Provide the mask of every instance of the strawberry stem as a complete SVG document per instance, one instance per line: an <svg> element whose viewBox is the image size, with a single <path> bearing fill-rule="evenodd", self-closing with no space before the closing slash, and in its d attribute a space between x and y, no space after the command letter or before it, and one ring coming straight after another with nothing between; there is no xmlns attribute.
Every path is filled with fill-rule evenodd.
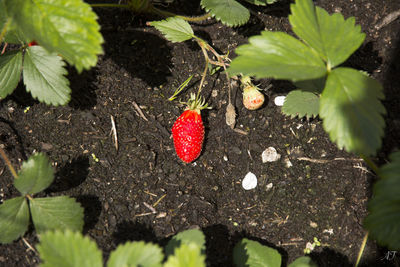
<svg viewBox="0 0 400 267"><path fill-rule="evenodd" d="M91 7L109 7L122 8L129 9L129 6L125 4L119 4L105 3L102 3L98 4L90 4Z"/></svg>
<svg viewBox="0 0 400 267"><path fill-rule="evenodd" d="M205 78L207 74L209 59L210 58L206 57L205 67L203 72L198 91L196 98L196 102L199 101L200 97L200 95L203 85Z"/></svg>

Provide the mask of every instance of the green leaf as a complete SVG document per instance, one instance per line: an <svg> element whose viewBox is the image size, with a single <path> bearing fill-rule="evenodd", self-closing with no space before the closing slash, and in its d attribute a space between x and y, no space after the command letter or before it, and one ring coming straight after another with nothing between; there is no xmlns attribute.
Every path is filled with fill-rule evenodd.
<svg viewBox="0 0 400 267"><path fill-rule="evenodd" d="M128 242L123 245L119 245L116 250L111 253L109 260L107 264L108 267L133 266L157 267L161 267L164 256L161 248L157 245L149 243L145 243L143 240L138 242Z"/></svg>
<svg viewBox="0 0 400 267"><path fill-rule="evenodd" d="M13 52L8 52L0 56L0 99L3 98L12 93L17 86L19 82L21 76L22 66L22 51L11 51Z"/></svg>
<svg viewBox="0 0 400 267"><path fill-rule="evenodd" d="M175 17L170 17L165 20L159 21L154 21L149 24L153 26L163 34L165 35L166 39L167 39L172 42L181 42L192 39L194 37L194 33L189 23L182 19L183 18Z"/></svg>
<svg viewBox="0 0 400 267"><path fill-rule="evenodd" d="M205 237L202 231L201 231L197 229L190 229L179 233L172 237L172 238L168 243L165 248L166 256L173 254L175 249L179 247L183 244L189 245L187 244L194 243L201 248L201 252L205 254Z"/></svg>
<svg viewBox="0 0 400 267"><path fill-rule="evenodd" d="M331 140L336 143L340 149L344 147L347 151L365 155L374 155L376 151L381 145L381 141L384 131L384 120L382 115L385 114L385 109L380 100L384 98L382 87L377 81L358 71L350 68L336 68L328 76L325 88L320 99L320 116L323 120L324 129L328 132Z"/></svg>
<svg viewBox="0 0 400 267"><path fill-rule="evenodd" d="M4 41L4 42L9 43L19 44L22 42L20 36L19 32L15 24L12 19L7 14L5 6L4 1L0 1L0 33L5 28L6 32L3 40L0 40L0 43Z"/></svg>
<svg viewBox="0 0 400 267"><path fill-rule="evenodd" d="M250 19L250 14L249 10L235 0L201 0L201 5L205 10L213 15L216 19L221 21L224 24L230 26L239 26L245 24Z"/></svg>
<svg viewBox="0 0 400 267"><path fill-rule="evenodd" d="M29 223L29 212L27 202L25 198L21 196L22 197L18 197L4 201L4 203L0 205L0 243L10 243L18 238L23 235L26 231L28 227Z"/></svg>
<svg viewBox="0 0 400 267"><path fill-rule="evenodd" d="M299 89L303 91L313 92L313 93L317 94L321 94L324 88L325 88L326 80L327 77L325 75L324 77L316 79L307 80L294 82L294 85Z"/></svg>
<svg viewBox="0 0 400 267"><path fill-rule="evenodd" d="M261 245L259 242L251 240L244 238L234 247L233 256L233 260L236 266L241 267L249 266L256 267L281 267L281 256L277 250L266 246Z"/></svg>
<svg viewBox="0 0 400 267"><path fill-rule="evenodd" d="M197 244L193 243L188 243L190 244L183 244L175 250L175 251L174 255L169 256L166 263L165 262L164 267L204 267L206 266L205 261L205 256L202 254L201 249Z"/></svg>
<svg viewBox="0 0 400 267"><path fill-rule="evenodd" d="M319 108L319 96L311 92L299 90L293 90L286 96L284 104L282 108L282 112L286 115L292 118L298 116L299 118L306 117L307 119L318 116Z"/></svg>
<svg viewBox="0 0 400 267"><path fill-rule="evenodd" d="M265 5L274 3L278 1L279 0L244 0L252 4L260 6L265 6Z"/></svg>
<svg viewBox="0 0 400 267"><path fill-rule="evenodd" d="M96 65L97 61L97 55L102 53L101 45L104 41L100 32L100 27L96 20L97 16L92 10L90 5L81 0L37 0L33 1L19 0L3 0L8 16L12 17L17 26L19 27L25 36L31 40L35 40L46 49L51 52L56 52L60 54L72 65L80 72L84 69L88 69Z"/></svg>
<svg viewBox="0 0 400 267"><path fill-rule="evenodd" d="M80 204L75 201L75 199L64 196L59 196L55 197L39 198L30 199L29 203L33 222L37 233L41 234L49 230L58 230L70 229L74 231L82 231L83 227L84 221L83 222L84 211Z"/></svg>
<svg viewBox="0 0 400 267"><path fill-rule="evenodd" d="M262 31L261 35L255 36L249 38L249 44L242 45L236 49L236 54L240 55L233 60L229 69L229 73L235 75L242 74L259 78L266 78L270 77L278 79L286 79L294 81L314 79L322 77L326 75L327 71L325 64L313 50L295 38L285 33L279 32Z"/></svg>
<svg viewBox="0 0 400 267"><path fill-rule="evenodd" d="M33 46L28 48L27 49L24 57L23 70L23 77L25 86L27 91L31 92L32 96L40 101L57 106L66 104L70 99L71 90L69 87L69 82L65 75L67 75L67 70L64 68L65 64L59 56L53 53L48 52L40 46Z"/></svg>
<svg viewBox="0 0 400 267"><path fill-rule="evenodd" d="M41 153L37 153L39 154L32 155L27 161L23 162L21 169L18 175L18 179L14 179L14 185L22 195L30 194L34 194L39 192L45 189L53 182L54 178L54 171L47 157Z"/></svg>
<svg viewBox="0 0 400 267"><path fill-rule="evenodd" d="M64 232L60 231L49 231L43 234L40 238L40 243L36 246L42 262L40 266L43 267L97 267L102 267L103 265L102 253L98 248L95 242L91 240L87 237L83 237L81 233L68 230Z"/></svg>
<svg viewBox="0 0 400 267"><path fill-rule="evenodd" d="M355 21L354 16L346 20L340 13L336 13L330 16L324 9L318 7L314 7L312 0L297 0L295 4L291 4L291 10L292 14L289 16L289 20L296 35L303 40L318 52L331 68L344 62L363 42L365 38L365 34L361 33L361 28L359 25L355 26Z"/></svg>
<svg viewBox="0 0 400 267"><path fill-rule="evenodd" d="M289 263L288 267L318 267L311 259L311 258L307 256L303 256L298 258L290 264Z"/></svg>
<svg viewBox="0 0 400 267"><path fill-rule="evenodd" d="M370 236L377 240L379 244L386 247L390 250L400 250L400 179L400 152L396 152L390 155L391 161L380 168L378 174L382 178L374 184L372 197L368 204L369 213L364 222L365 227L369 230Z"/></svg>

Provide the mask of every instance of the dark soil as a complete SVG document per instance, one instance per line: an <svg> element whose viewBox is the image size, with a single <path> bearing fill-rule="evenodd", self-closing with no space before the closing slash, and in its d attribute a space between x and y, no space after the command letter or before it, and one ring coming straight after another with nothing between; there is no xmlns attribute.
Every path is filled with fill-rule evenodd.
<svg viewBox="0 0 400 267"><path fill-rule="evenodd" d="M175 154L170 132L173 123L183 110L181 106L167 100L177 86L194 74L190 87L183 95L184 99L197 88L204 63L202 53L194 42L173 44L168 42L153 28L146 26L145 22L156 18L133 15L126 10L97 9L105 41L105 53L95 68L78 75L71 67L69 77L73 92L70 104L63 107L52 107L39 103L26 93L21 85L15 93L0 102L0 139L15 167L37 150L45 152L55 164L56 179L53 185L39 196L68 195L77 198L85 209L85 222L84 233L90 236L102 250L105 260L116 246L129 240L143 240L165 245L171 236L182 230L198 227L204 231L207 241L207 262L209 266L232 266L232 248L241 238L246 237L277 248L283 256L285 264L302 255L307 243L316 237L323 243L310 254L320 266L353 266L365 232L362 225L375 176L366 169L366 165L356 156L337 149L329 140L319 119L307 120L286 118L273 102L275 96L287 93L293 87L290 83L272 80L272 88L264 92L269 100L261 110L247 111L241 103L241 92L236 86L234 90L236 110L238 114L237 128L249 133L244 135L231 130L225 123L225 110L227 102L227 82L224 75L219 73L207 78L203 94L213 109L202 112L206 130L205 144L201 155L193 164L183 164ZM385 162L389 153L399 148L400 132L400 63L400 18L379 30L374 28L386 15L400 8L400 1L348 0L325 1L319 0L315 3L331 12L342 12L345 17L354 16L367 36L363 45L346 64L367 71L385 86L386 131L382 149L375 160L380 164ZM249 6L253 15L247 25L237 28L230 28L211 20L201 25L193 25L196 34L207 40L221 53L232 52L250 36L257 34L264 29L291 32L288 21L289 3L284 1L267 7ZM0 266L36 266L39 262L38 254L28 248L22 238L9 245L0 245ZM400 266L400 251L391 259L385 258L388 251L369 240L363 259L363 266ZM0 201L19 195L12 185L13 179L2 161L0 167ZM170 9L186 15L202 14L198 1L177 1ZM262 163L261 152L271 145L283 156L278 162ZM249 170L257 175L259 184L254 190L244 191L241 181ZM119 147L115 148L111 132L111 115L116 123ZM24 236L26 242L35 247L38 240L32 228ZM134 107L134 102L140 106L148 120L143 120ZM153 215L145 204L154 205L157 212ZM267 88L268 80L260 80L260 87ZM92 156L99 158L97 163Z"/></svg>

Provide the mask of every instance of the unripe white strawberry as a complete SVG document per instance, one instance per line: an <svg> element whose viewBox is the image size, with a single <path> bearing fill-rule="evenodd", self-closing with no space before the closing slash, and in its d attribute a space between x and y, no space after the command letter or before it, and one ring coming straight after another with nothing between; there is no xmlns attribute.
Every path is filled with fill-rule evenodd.
<svg viewBox="0 0 400 267"><path fill-rule="evenodd" d="M255 110L259 108L263 105L265 99L264 95L260 92L258 87L251 84L248 84L244 87L243 92L243 103L246 108L250 110Z"/></svg>

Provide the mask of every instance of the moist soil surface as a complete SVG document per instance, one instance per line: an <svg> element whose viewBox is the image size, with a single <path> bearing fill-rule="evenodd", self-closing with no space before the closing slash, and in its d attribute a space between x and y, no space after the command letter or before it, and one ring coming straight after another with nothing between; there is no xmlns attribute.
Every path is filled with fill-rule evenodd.
<svg viewBox="0 0 400 267"><path fill-rule="evenodd" d="M97 66L78 75L71 67L68 76L72 90L72 98L68 106L54 107L37 102L29 95L21 84L13 94L0 102L0 139L13 165L17 167L34 152L45 152L54 163L56 177L52 186L37 197L67 195L76 198L85 209L84 233L97 242L105 261L116 246L127 241L143 240L164 246L175 233L192 228L200 228L206 235L207 266L232 266L232 251L235 244L245 237L278 249L283 257L283 266L304 254L305 245L316 237L322 243L312 251L311 256L320 266L353 266L366 231L362 226L375 177L359 157L339 149L329 139L318 118L308 120L284 116L273 100L276 96L283 95L294 88L289 82L263 80L255 81L263 90L268 99L261 109L254 111L245 110L241 101L241 91L237 83L233 82L233 100L237 114L236 131L225 125L225 111L228 100L227 81L223 73L208 75L202 93L212 108L202 112L206 133L202 154L195 162L186 165L176 156L171 135L171 127L184 108L178 101L166 100L181 83L194 74L188 88L181 95L182 100L187 99L190 92L196 92L205 62L201 51L195 42L169 43L152 27L146 26L146 22L160 18L148 16L136 16L124 9L96 9L104 38L104 55L100 56ZM346 18L353 16L366 34L365 43L345 64L366 71L383 84L386 97L384 104L387 110L385 135L382 148L374 159L379 164L385 163L389 154L399 148L400 119L399 74L399 43L400 19L378 29L374 27L390 13L400 8L400 2L373 0L347 0L327 1L317 0L316 4L331 12L341 12ZM288 21L289 2L284 1L265 7L250 6L251 20L243 27L231 28L213 20L192 25L196 34L209 42L217 51L235 56L233 49L264 29L291 33ZM24 236L10 244L0 246L0 266L37 266L40 262L39 255L27 245L36 246L38 239L32 226ZM400 266L400 252L389 258L387 250L368 240L361 266ZM0 162L0 202L18 196L9 170ZM160 7L191 16L202 14L198 1L175 1L172 5ZM269 147L274 147L281 156L278 161L263 163L260 154ZM258 179L257 188L245 191L241 183L248 171L254 173ZM118 140L118 150L114 143L111 118L115 121ZM139 113L135 103L144 114Z"/></svg>

